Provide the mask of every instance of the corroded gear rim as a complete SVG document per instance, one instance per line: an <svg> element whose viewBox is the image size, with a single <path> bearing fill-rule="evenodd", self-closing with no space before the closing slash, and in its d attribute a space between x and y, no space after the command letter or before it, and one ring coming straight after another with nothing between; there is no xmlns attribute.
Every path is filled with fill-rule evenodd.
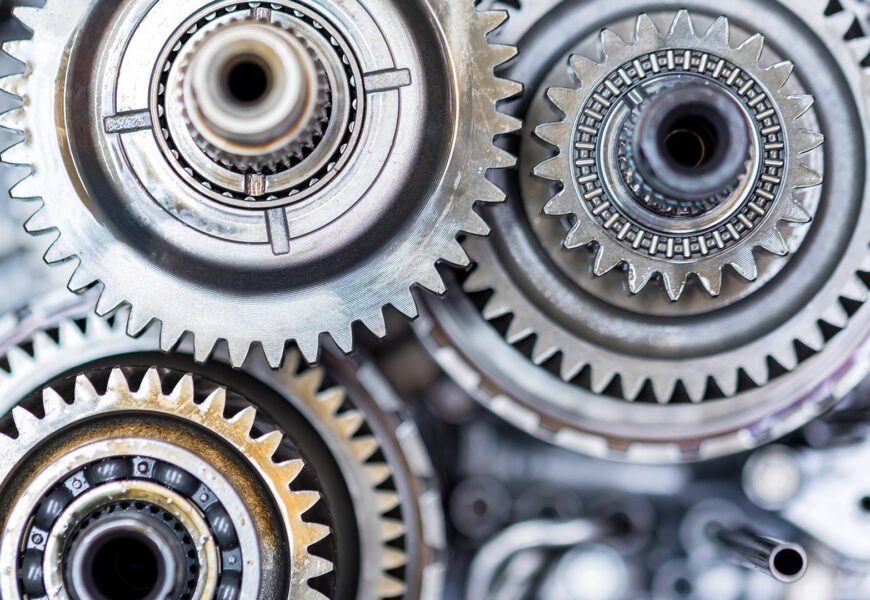
<svg viewBox="0 0 870 600"><path fill-rule="evenodd" d="M412 319L418 312L412 290L420 287L441 295L447 290L436 264L443 262L465 267L471 262L456 237L462 234L485 235L490 230L475 210L477 202L494 203L503 201L505 195L485 176L490 170L511 167L516 159L494 145L494 137L517 130L519 122L496 109L498 102L516 95L521 87L494 74L495 68L514 57L516 49L490 43L487 35L502 24L507 15L504 11L478 11L471 1L427 4L434 18L441 22L444 42L462 87L454 92L465 113L457 132L462 141L442 172L444 184L429 197L422 216L414 220L364 264L354 266L314 288L293 289L282 295L234 297L234 307L243 302L245 310L231 319L214 318L230 306L222 294L204 294L202 290L158 268L138 252L115 242L110 253L125 263L125 268L108 268L104 243L112 243L105 229L77 198L71 196L44 162L34 146L34 135L21 135L23 142L4 152L4 162L14 166L19 177L12 196L42 204L26 224L28 232L58 234L45 256L47 263L74 261L78 265L67 286L77 292L99 284L104 287L96 311L103 316L126 304L131 305L128 332L137 336L154 320L162 323L161 348L170 351L187 331L193 334L197 361L207 361L219 340L227 340L233 366L241 366L254 344L260 346L272 366L280 366L287 340L295 341L309 363L318 359L321 335L326 332L345 353L354 349L353 323L360 322L379 338L386 336L384 309L390 305ZM44 39L7 44L6 51L26 63L19 73L7 78L5 89L25 97L38 82L39 64L47 64L45 53L61 53ZM0 116L0 124L20 132L47 131L36 121L44 117L25 107ZM44 8L14 7L14 15L38 35ZM174 305L201 307L183 319L167 305L166 297L175 297ZM84 240L99 240L98 244L80 243Z"/></svg>
<svg viewBox="0 0 870 600"><path fill-rule="evenodd" d="M215 389L200 405L195 402L194 377L187 373L168 395L163 392L161 379L156 369L148 369L137 391L132 391L122 370L116 368L111 371L106 392L101 395L85 374L76 377L74 398L69 402L50 387L43 389L44 417L40 418L20 406L13 407L11 413L17 432L15 438L0 434L0 474L4 480L28 454L44 443L51 432L59 431L75 423L97 416L129 411L160 414L191 422L206 429L239 452L261 475L280 511L289 533L293 562L290 566L291 578L288 597L325 600L325 596L307 585L309 580L330 572L334 568L330 561L309 553L310 546L326 538L330 533L328 526L303 521L303 515L321 499L317 492L291 490L291 486L303 468L303 460L297 459L277 463L272 459L283 439L281 432L275 431L256 438L250 436L258 412L251 405L228 419L224 416L226 393L224 388ZM15 596L7 578L0 582L5 595ZM3 541L4 555L17 553L5 545L18 543L8 538Z"/></svg>
<svg viewBox="0 0 870 600"><path fill-rule="evenodd" d="M576 54L571 56L570 65L581 86L577 89L551 88L546 97L566 116L564 121L540 125L536 131L539 137L559 150L559 154L536 167L535 175L560 183L562 188L545 207L545 213L557 217L571 215L575 221L564 242L565 249L574 249L594 242L598 245L593 272L600 277L621 264L626 264L629 288L632 293L639 293L656 273L660 273L671 301L679 301L690 274L696 275L711 296L720 295L724 266L729 265L745 279L754 280L758 275L752 249L759 247L779 255L788 254L788 247L777 226L782 221L805 224L811 218L794 195L795 191L821 184L821 176L793 159L787 160L778 195L759 220L760 225L738 233L734 247L715 255L716 246L704 236L696 241L690 236L654 236L657 249L630 248L610 234L610 226L602 230L600 219L621 214L608 209L611 201L596 199L596 207L589 206L594 195L604 190L598 180L578 185L572 149L578 117L593 112L590 103L605 112L607 106L596 104L594 92L601 82L626 64L633 74L631 65L653 53L674 48L689 48L710 57L705 70L713 70L720 58L732 63L763 89L782 125L786 157L796 157L817 148L822 142L821 135L800 128L795 122L812 107L812 96L789 96L782 92L794 67L787 61L763 68L760 63L764 40L761 35L754 35L734 49L729 44L729 20L721 16L702 37L697 35L688 11L682 10L677 13L668 32L664 35L644 13L637 18L634 40L628 42L606 28L601 32L600 45L605 58L601 62ZM703 256L693 262L679 261L683 246L690 243L693 247L700 242ZM675 254L678 260L661 260L661 245L667 245L669 258ZM654 74L651 70L637 72L640 79ZM636 243L649 241L641 234L635 239ZM677 73L696 72L683 66ZM723 226L725 242L732 236ZM769 112L759 107L761 115ZM607 198L606 192L597 198Z"/></svg>

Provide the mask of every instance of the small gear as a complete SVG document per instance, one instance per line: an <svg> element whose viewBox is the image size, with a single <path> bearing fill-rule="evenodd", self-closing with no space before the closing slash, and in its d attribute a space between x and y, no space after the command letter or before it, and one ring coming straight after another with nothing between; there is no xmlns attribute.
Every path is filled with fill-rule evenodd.
<svg viewBox="0 0 870 600"><path fill-rule="evenodd" d="M765 68L760 63L764 37L754 35L735 48L730 47L728 19L721 17L704 35L697 35L687 11L679 12L666 35L645 15L638 17L635 37L630 43L605 28L601 35L604 62L572 54L570 64L582 87L578 90L551 88L546 95L566 116L565 121L538 126L537 136L558 147L560 154L535 168L538 175L559 182L562 188L545 207L547 215L571 215L573 224L563 243L568 250L596 242L598 247L593 274L600 276L625 263L631 292L636 294L659 272L671 301L680 299L690 274L695 274L711 296L720 294L723 268L728 264L750 281L758 276L753 250L758 246L780 256L790 251L777 225L782 221L805 223L811 219L794 194L798 190L822 184L820 175L797 161L797 157L818 147L823 140L820 134L800 128L799 119L814 104L811 95L790 95L783 91L794 65L784 61ZM714 181L711 191L703 187L722 170L732 192L701 214L662 215L653 213L619 177L608 177L606 170L620 168L608 153L620 147L618 134L640 113L631 148L632 170L646 180L637 163L657 160L662 171L649 186L666 185L669 178L686 187L688 200L722 193L722 182ZM680 152L692 154L691 164L682 166ZM733 132L722 126L723 132L710 131L719 122L728 123ZM734 178L745 173L746 158L755 163L744 178ZM670 146L681 135L688 137L679 148ZM645 116L655 114L656 123L645 123Z"/></svg>
<svg viewBox="0 0 870 600"><path fill-rule="evenodd" d="M32 597L35 589L56 590L81 585L74 593L88 596L92 587L100 588L101 573L88 571L79 578L59 575L71 568L65 561L76 558L64 538L84 519L81 506L106 506L120 500L145 503L157 498L169 507L180 505L175 496L181 494L187 504L198 506L209 526L187 530L196 541L201 577L199 593L237 594L243 597L259 597L287 587L287 598L326 598L307 583L333 570L330 562L309 553L309 547L327 537L330 529L302 518L320 499L316 492L291 489L304 464L300 459L277 462L273 459L284 436L276 430L253 438L258 412L250 406L229 418L225 417L226 389L217 388L201 403L195 402L195 380L190 374L181 377L170 394L163 393L163 380L156 369L147 370L137 390L132 390L124 371L112 369L102 394L87 374L76 377L73 395L65 397L50 387L42 391L41 418L19 405L10 410L16 435L0 437L0 479L6 504L2 550L3 573L19 574L21 561L31 560L40 550L46 561L58 559L65 569L45 569L38 578L29 569L23 581L16 576L0 577L0 590L4 597L21 598L22 584ZM216 462L212 451L223 443L244 458L244 466L257 475L241 476L231 462ZM267 498L274 503L287 533L272 537L274 515L260 503ZM202 558L217 549L223 563ZM289 567L288 584L277 573ZM98 569L99 561L93 561L81 568ZM228 490L255 495L241 498ZM264 481L267 491L258 489L257 481ZM30 544L26 553L18 552L22 544ZM275 563L286 555L288 566ZM192 522L200 512L190 508ZM184 424L179 431L171 423L180 421ZM198 443L178 446L184 439ZM119 430L132 432L119 438Z"/></svg>

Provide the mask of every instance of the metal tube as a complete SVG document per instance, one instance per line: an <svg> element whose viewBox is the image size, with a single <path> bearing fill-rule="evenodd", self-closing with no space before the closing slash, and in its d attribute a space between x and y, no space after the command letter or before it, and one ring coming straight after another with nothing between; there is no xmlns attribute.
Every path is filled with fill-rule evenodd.
<svg viewBox="0 0 870 600"><path fill-rule="evenodd" d="M797 544L758 534L747 528L731 529L719 526L712 526L710 530L711 536L734 563L742 566L760 571L783 583L793 583L801 579L806 572L808 559L805 549Z"/></svg>

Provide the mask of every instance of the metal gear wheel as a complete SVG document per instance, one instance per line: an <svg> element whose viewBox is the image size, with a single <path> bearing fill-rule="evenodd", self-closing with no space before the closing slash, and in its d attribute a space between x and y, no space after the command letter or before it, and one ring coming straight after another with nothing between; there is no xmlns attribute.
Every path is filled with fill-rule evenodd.
<svg viewBox="0 0 870 600"><path fill-rule="evenodd" d="M504 21L504 12L480 12L472 0L389 2L278 0L271 2L139 0L106 10L87 0L14 8L14 15L33 31L32 39L6 44L5 50L21 62L20 72L6 80L6 91L28 99L24 107L2 117L3 126L22 132L22 143L3 153L4 162L18 166L21 180L13 195L43 204L27 223L29 232L59 234L45 257L50 264L71 260L78 264L68 286L75 291L102 284L98 312L105 315L124 303L131 304L129 332L137 335L154 319L162 323L161 347L170 350L187 330L194 334L196 359L205 361L219 340L226 340L234 365L242 364L253 343L261 346L272 365L279 365L287 341L294 339L308 360L317 359L321 334L328 333L345 352L353 347L352 326L359 321L378 336L385 335L384 310L389 304L410 317L418 312L410 288L445 291L436 263L469 264L456 236L488 233L473 205L501 201L504 195L486 177L488 171L513 165L514 159L494 145L494 137L515 130L517 121L497 111L496 103L518 92L518 85L494 76L494 69L515 55L513 49L489 43L488 35ZM243 162L245 169L229 168L203 150L184 117L191 95L178 94L187 55L204 47L221 26L240 17L292 31L311 53L285 52L284 62L301 71L313 61L323 72L329 87L328 122L298 160ZM270 57L288 48L261 43L248 61L241 55L213 58L228 76L211 91L235 106L273 97ZM205 118L211 127L235 142L293 130L287 123L308 123L291 104L258 129L250 119L221 128L220 109ZM45 127L46 114L57 121Z"/></svg>
<svg viewBox="0 0 870 600"><path fill-rule="evenodd" d="M720 17L702 36L696 33L688 11L680 11L665 34L646 15L638 17L634 35L630 43L606 28L601 33L602 63L574 53L569 62L582 88L550 88L546 94L567 119L537 127L537 136L558 148L559 154L536 167L537 175L561 183L561 189L544 208L546 214L573 217L564 245L569 250L594 243L598 246L593 271L598 277L624 263L630 292L637 293L659 272L670 300L679 300L690 274L694 274L712 296L720 293L724 266L729 265L750 281L758 276L753 250L758 247L783 256L790 250L777 225L782 221L805 223L811 219L795 196L795 191L821 184L821 176L796 160L822 143L822 135L802 128L799 120L814 104L810 95L791 95L783 91L794 67L786 60L765 68L759 63L765 38L756 34L732 49L728 18Z"/></svg>
<svg viewBox="0 0 870 600"><path fill-rule="evenodd" d="M47 296L0 320L0 353L7 372L0 372L0 414L6 413L45 384L68 373L124 365L125 371L142 372L146 366L159 365L161 373L193 370L204 392L221 385L245 397L256 398L258 415L280 429L307 466L302 478L323 497L308 515L331 526L329 558L336 566L331 586L314 586L328 596L353 599L438 597L442 590L444 526L438 485L425 447L413 422L377 371L363 362L355 366L326 352L323 368L304 367L299 353L291 352L279 371L272 370L263 360L249 359L241 371L228 369L228 357L221 353L207 366L194 366L190 344L183 344L178 353L167 356L159 353L159 333L153 326L136 340L125 335L123 314L107 321L89 314L94 294L79 298L64 293Z"/></svg>
<svg viewBox="0 0 870 600"><path fill-rule="evenodd" d="M229 418L225 417L226 389L219 388L197 403L194 376L184 375L167 395L159 371L150 368L135 391L122 370L113 368L101 393L89 373L76 377L72 395L47 387L42 393L41 418L18 404L10 412L15 434L0 437L2 452L3 524L1 593L5 597L110 597L108 590L153 590L167 598L255 597L326 598L308 582L333 570L330 562L309 553L309 547L329 536L328 527L306 521L302 516L320 500L316 492L298 490L295 481L305 466L302 459L275 461L284 436L275 430L254 438L258 412L250 406ZM103 553L128 552L151 541L160 551L154 576L138 582L118 568L120 582L108 581ZM175 580L174 573L190 573L192 577ZM176 517L170 523L158 511ZM244 460L231 458L234 451Z"/></svg>
<svg viewBox="0 0 870 600"><path fill-rule="evenodd" d="M508 204L482 210L493 231L488 240L468 239L464 245L477 266L463 283L468 295L431 303L433 319L419 323L418 330L436 357L466 390L516 425L539 436L587 453L629 460L654 461L698 460L751 448L807 422L845 394L867 372L868 280L870 268L867 160L868 116L866 59L870 45L852 15L823 1L730 2L724 7L702 0L686 3L630 0L611 7L559 0L509 5L510 20L498 40L519 45L519 57L505 69L505 76L525 84L528 94L504 107L509 114L526 119L525 131L509 148L519 156L519 173L498 175L495 180L508 192ZM550 140L567 127L547 97L546 90L564 88L562 107L577 95L574 69L565 68L569 55L589 56L574 62L604 74L605 53L627 59L626 78L636 71L632 47L659 48L663 42L648 22L674 37L711 29L720 53L754 58L744 66L774 87L764 95L776 99L792 156L817 144L816 130L838 143L817 147L799 158L811 171L826 173L823 184L794 192L795 199L813 218L812 224L776 222L798 206L787 193L777 205L781 215L753 229L780 230L790 254L759 252L740 264L758 274L750 280L725 271L721 288L690 278L683 289L685 266L670 284L655 276L644 286L628 285L622 268L594 277L617 257L561 244L577 222L544 214L546 204L552 206L552 182L533 176L534 169L554 156L552 146L534 134L540 124L557 122L541 131ZM792 189L815 180L793 161L781 180ZM788 97L813 96L816 103L793 125L788 125L801 110ZM601 245L617 250L619 230L601 234ZM768 78L784 83L787 67L765 68L789 59L795 70L781 89ZM712 55L711 37L697 36L694 44ZM702 59L690 46L690 59L696 71ZM751 41L734 50L731 40ZM631 210L653 211L638 202ZM629 245L620 255L635 258ZM593 90L601 81L584 81ZM710 73L718 62L708 57ZM725 43L726 22L732 32ZM486 7L508 6L492 1Z"/></svg>

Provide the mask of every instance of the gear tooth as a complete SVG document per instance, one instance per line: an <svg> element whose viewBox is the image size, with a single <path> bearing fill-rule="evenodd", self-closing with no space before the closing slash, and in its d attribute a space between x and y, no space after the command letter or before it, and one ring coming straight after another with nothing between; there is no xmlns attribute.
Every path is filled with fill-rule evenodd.
<svg viewBox="0 0 870 600"><path fill-rule="evenodd" d="M488 44L486 53L493 68L498 67L508 62L517 56L518 52L517 48L513 46L501 44Z"/></svg>
<svg viewBox="0 0 870 600"><path fill-rule="evenodd" d="M379 446L377 439L370 435L367 435L362 437L352 440L350 447L354 456L358 462L363 463L373 456L377 450Z"/></svg>
<svg viewBox="0 0 870 600"><path fill-rule="evenodd" d="M320 494L314 491L303 490L290 492L298 509L298 513L303 514L315 506L321 499ZM307 547L309 545L316 542L325 537L320 535L321 528L325 528L325 526L313 523L305 523L306 527L309 531L318 532L305 540L301 540L302 544Z"/></svg>
<svg viewBox="0 0 870 600"><path fill-rule="evenodd" d="M774 89L781 89L787 82L790 78L794 70L794 65L789 61L781 61L764 69L765 76L769 79L768 85Z"/></svg>
<svg viewBox="0 0 870 600"><path fill-rule="evenodd" d="M844 10L827 16L823 20L827 27L835 32L841 38L845 38L846 36L852 28L855 21L855 15L852 11Z"/></svg>
<svg viewBox="0 0 870 600"><path fill-rule="evenodd" d="M137 396L147 399L155 400L161 396L162 396L162 382L157 370L152 367L147 370L141 382L137 392Z"/></svg>
<svg viewBox="0 0 870 600"><path fill-rule="evenodd" d="M227 343L230 362L233 367L241 367L245 362L248 357L251 350L251 346L250 342L243 340L237 340L229 339Z"/></svg>
<svg viewBox="0 0 870 600"><path fill-rule="evenodd" d="M558 343L545 338L541 332L537 332L538 336L535 342L532 354L532 359L535 364L540 365L547 361L559 351L559 347Z"/></svg>
<svg viewBox="0 0 870 600"><path fill-rule="evenodd" d="M280 474L280 479L288 483L288 485L294 482L304 468L304 461L300 459L293 459L278 463L273 466Z"/></svg>
<svg viewBox="0 0 870 600"><path fill-rule="evenodd" d="M330 561L321 557L315 556L311 556L307 559L311 562L311 579L319 577L331 572L334 570L334 564ZM317 591L311 588L307 588L313 593L311 600L329 600L328 597ZM326 533L323 537L327 536L331 533L328 527L322 525L318 527L326 529ZM317 535L321 534L323 530L319 528Z"/></svg>
<svg viewBox="0 0 870 600"><path fill-rule="evenodd" d="M386 338L387 332L385 317L381 309L376 309L369 312L370 313L362 318L362 322L368 330L372 332L373 335L379 339Z"/></svg>
<svg viewBox="0 0 870 600"><path fill-rule="evenodd" d="M728 19L724 16L720 16L710 26L705 34L705 39L730 48L730 24Z"/></svg>
<svg viewBox="0 0 870 600"><path fill-rule="evenodd" d="M549 201L548 201L543 210L544 214L555 216L560 216L568 214L574 214L577 209L576 202L571 196L567 189L563 189Z"/></svg>
<svg viewBox="0 0 870 600"><path fill-rule="evenodd" d="M546 97L555 108L566 115L570 114L573 110L574 106L579 103L579 96L576 90L568 88L556 87L551 87L546 92ZM567 138L565 137L558 137L554 145L559 145ZM539 131L543 125L538 127Z"/></svg>
<svg viewBox="0 0 870 600"><path fill-rule="evenodd" d="M813 107L816 99L811 95L803 94L801 95L793 95L787 96L784 100L779 103L780 107L784 114L785 119L793 121L797 120ZM794 140L791 144L794 145Z"/></svg>
<svg viewBox="0 0 870 600"><path fill-rule="evenodd" d="M745 279L749 281L754 281L757 277L757 264L751 250L745 249L735 255L732 261L729 263L736 272Z"/></svg>
<svg viewBox="0 0 870 600"><path fill-rule="evenodd" d="M107 392L123 396L127 396L131 395L131 392L128 381L122 370L118 368L111 369L111 371L108 379Z"/></svg>
<svg viewBox="0 0 870 600"><path fill-rule="evenodd" d="M433 265L427 269L424 273L418 280L418 285L438 295L442 295L446 293L446 286L443 279L438 271Z"/></svg>
<svg viewBox="0 0 870 600"><path fill-rule="evenodd" d="M567 249L573 249L587 245L595 241L595 233L589 231L584 220L580 218L572 227L563 242L563 246Z"/></svg>
<svg viewBox="0 0 870 600"><path fill-rule="evenodd" d="M451 240L444 248L441 253L442 259L451 265L462 268L467 267L470 263L469 257L462 245L456 240Z"/></svg>
<svg viewBox="0 0 870 600"><path fill-rule="evenodd" d="M534 330L529 326L516 317L514 317L511 322L505 335L505 337L510 344L515 344L527 338L534 333Z"/></svg>
<svg viewBox="0 0 870 600"><path fill-rule="evenodd" d="M393 491L376 491L375 494L376 501L378 508L378 513L382 515L390 512L397 508L401 504L401 500L399 494Z"/></svg>
<svg viewBox="0 0 870 600"><path fill-rule="evenodd" d="M101 292L95 308L96 313L101 316L106 316L118 310L124 302L121 298L117 296L110 290L104 286Z"/></svg>
<svg viewBox="0 0 870 600"><path fill-rule="evenodd" d="M249 437L256 420L257 412L253 406L248 406L234 415L228 422L242 435Z"/></svg>
<svg viewBox="0 0 870 600"><path fill-rule="evenodd" d="M498 204L503 202L506 196L503 190L493 183L485 179L481 179L476 183L472 194L476 203ZM513 161L513 156L501 151L497 151L502 155L510 156ZM472 210L467 214L473 214ZM502 168L498 166L496 168Z"/></svg>
<svg viewBox="0 0 870 600"><path fill-rule="evenodd" d="M469 274L467 279L463 283L463 290L470 293L485 291L493 288L485 270L477 267Z"/></svg>
<svg viewBox="0 0 870 600"><path fill-rule="evenodd" d="M646 378L637 374L627 371L620 374L620 381L623 395L625 399L632 402L635 401L640 394L646 382Z"/></svg>
<svg viewBox="0 0 870 600"><path fill-rule="evenodd" d="M316 395L322 387L325 373L321 368L308 368L296 378L296 385L299 389L304 391L307 395L312 396Z"/></svg>
<svg viewBox="0 0 870 600"><path fill-rule="evenodd" d="M720 296L723 277L721 269L719 266L703 271L700 269L695 273L704 288L711 297L716 297Z"/></svg>
<svg viewBox="0 0 870 600"><path fill-rule="evenodd" d="M605 28L600 31L599 38L599 42L604 54L605 58L608 59L621 55L628 48L629 44L620 36L610 29Z"/></svg>
<svg viewBox="0 0 870 600"><path fill-rule="evenodd" d="M491 321L498 318L513 312L509 305L503 301L500 294L497 291L489 300L484 307L482 311L482 314L485 320Z"/></svg>
<svg viewBox="0 0 870 600"><path fill-rule="evenodd" d="M648 283L656 271L651 267L648 266L640 268L629 262L628 271L628 283L629 289L632 294L638 294Z"/></svg>
<svg viewBox="0 0 870 600"><path fill-rule="evenodd" d="M28 165L11 164L11 150L8 150L3 153L3 159L10 162L4 162L2 171L10 191L10 197L20 200L28 200L29 196L17 193L25 181L29 181L32 177L33 171L32 167Z"/></svg>
<svg viewBox="0 0 870 600"><path fill-rule="evenodd" d="M345 438L350 439L353 435L357 433L362 426L365 420L363 416L359 411L353 410L349 410L342 413L335 418L335 422Z"/></svg>
<svg viewBox="0 0 870 600"><path fill-rule="evenodd" d="M389 466L380 463L376 464L371 464L362 466L367 477L374 487L376 487L388 480L391 476L391 472Z"/></svg>
<svg viewBox="0 0 870 600"><path fill-rule="evenodd" d="M408 294L403 294L392 300L391 305L397 310L408 318L413 319L418 316L418 309L415 301L409 290Z"/></svg>
<svg viewBox="0 0 870 600"><path fill-rule="evenodd" d="M570 381L580 373L586 364L582 359L571 359L566 355L562 357L562 362L560 366L560 378L564 381Z"/></svg>
<svg viewBox="0 0 870 600"><path fill-rule="evenodd" d="M29 411L19 406L15 406L11 412L15 427L20 434L35 431L39 426L39 419Z"/></svg>
<svg viewBox="0 0 870 600"><path fill-rule="evenodd" d="M602 276L614 269L622 262L622 258L614 252L612 256L606 251L604 246L599 246L594 261L593 271L596 276Z"/></svg>
<svg viewBox="0 0 870 600"><path fill-rule="evenodd" d="M330 337L336 345L343 353L348 354L353 350L354 340L351 325L347 324L348 325L335 327L328 332Z"/></svg>
<svg viewBox="0 0 870 600"><path fill-rule="evenodd" d="M538 177L545 179L556 181L561 181L563 177L566 173L568 168L568 160L566 156L560 154L537 165L534 169L533 173Z"/></svg>
<svg viewBox="0 0 870 600"><path fill-rule="evenodd" d="M855 57L857 58L859 62L863 62L870 53L870 37L863 36L861 37L855 38L847 42Z"/></svg>
<svg viewBox="0 0 870 600"><path fill-rule="evenodd" d="M635 44L646 46L661 38L661 33L655 23L646 13L642 13L637 18L635 24Z"/></svg>
<svg viewBox="0 0 870 600"><path fill-rule="evenodd" d="M671 25L668 33L668 37L683 36L688 36L697 37L691 16L687 10L681 8L677 13Z"/></svg>
<svg viewBox="0 0 870 600"><path fill-rule="evenodd" d="M793 169L791 177L794 182L794 188L799 189L817 186L821 184L823 180L821 175L808 167L799 163L794 163L792 166Z"/></svg>
<svg viewBox="0 0 870 600"><path fill-rule="evenodd" d="M611 371L607 371L603 369L593 367L591 370L591 384L590 386L593 392L597 394L601 394L606 390L613 380L616 374Z"/></svg>
<svg viewBox="0 0 870 600"><path fill-rule="evenodd" d="M487 10L485 11L476 11L475 20L475 27L484 35L488 35L492 33L508 20L509 16L508 12L504 10Z"/></svg>
<svg viewBox="0 0 870 600"><path fill-rule="evenodd" d="M97 279L79 260L79 264L77 265L69 279L67 287L74 292L79 293L92 286L97 283Z"/></svg>
<svg viewBox="0 0 870 600"><path fill-rule="evenodd" d="M814 351L819 352L825 347L826 341L823 333L818 325L814 325L805 331L801 332L800 341Z"/></svg>
<svg viewBox="0 0 870 600"><path fill-rule="evenodd" d="M761 386L767 383L769 379L768 367L767 366L766 361L746 361L746 363L741 365L741 368L757 386Z"/></svg>
<svg viewBox="0 0 870 600"><path fill-rule="evenodd" d="M275 340L261 341L261 345L268 364L271 368L276 369L280 368L285 357L286 343L284 340L274 339Z"/></svg>
<svg viewBox="0 0 870 600"><path fill-rule="evenodd" d="M781 220L788 222L803 224L808 223L813 219L806 210L794 196L791 201L783 203L784 212L781 216Z"/></svg>
<svg viewBox="0 0 870 600"><path fill-rule="evenodd" d="M168 397L173 403L180 405L188 402L192 402L194 397L194 384L192 374L185 374L177 383ZM208 401L208 399L203 404L203 411L208 410L204 407Z"/></svg>
<svg viewBox="0 0 870 600"><path fill-rule="evenodd" d="M850 278L846 283L842 292L842 296L853 301L863 303L868 300L868 287L866 286L861 278L856 275Z"/></svg>
<svg viewBox="0 0 870 600"><path fill-rule="evenodd" d="M316 398L318 402L317 408L322 417L326 418L334 416L340 409L346 398L346 394L344 389L340 387L333 387L316 394Z"/></svg>
<svg viewBox="0 0 870 600"><path fill-rule="evenodd" d="M33 355L37 357L44 358L55 356L60 354L58 346L52 338L45 331L38 331L32 336L33 350Z"/></svg>
<svg viewBox="0 0 870 600"><path fill-rule="evenodd" d="M674 273L662 272L661 274L665 289L669 298L673 302L679 300L684 290L687 280L687 273Z"/></svg>
<svg viewBox="0 0 870 600"><path fill-rule="evenodd" d="M393 548L383 547L381 553L381 562L384 570L390 570L401 567L407 563L407 557L405 553ZM382 597L389 598L404 592L404 585L397 580L388 576L385 576L386 579L391 579L393 587L387 595L382 595ZM395 587L397 585L400 587Z"/></svg>
<svg viewBox="0 0 870 600"><path fill-rule="evenodd" d="M489 226L486 222L477 212L471 211L468 214L462 228L463 231L469 234L477 236L487 236L491 231Z"/></svg>
<svg viewBox="0 0 870 600"><path fill-rule="evenodd" d="M569 59L569 64L575 75L581 84L585 84L585 80L594 76L593 74L597 71L600 65L595 61L585 56L578 54L572 54Z"/></svg>
<svg viewBox="0 0 870 600"><path fill-rule="evenodd" d="M706 388L706 375L699 372L688 372L681 375L681 382L690 400L694 403L698 403L704 400Z"/></svg>
<svg viewBox="0 0 870 600"><path fill-rule="evenodd" d="M397 597L405 593L406 587L402 582L391 576L383 573L378 583L378 598L392 598Z"/></svg>
<svg viewBox="0 0 870 600"><path fill-rule="evenodd" d="M735 51L738 56L738 61L742 63L759 63L764 47L764 37L760 34L755 34L740 44Z"/></svg>
<svg viewBox="0 0 870 600"><path fill-rule="evenodd" d="M33 363L33 358L19 346L11 346L5 356L11 372L23 371L29 367L29 365Z"/></svg>
<svg viewBox="0 0 870 600"><path fill-rule="evenodd" d="M833 303L824 312L821 317L821 319L829 324L841 329L845 327L850 319L849 315L843 307L838 303Z"/></svg>
<svg viewBox="0 0 870 600"><path fill-rule="evenodd" d="M55 264L64 262L71 257L71 253L67 247L66 237L57 235L43 255L44 261L48 264Z"/></svg>
<svg viewBox="0 0 870 600"><path fill-rule="evenodd" d="M150 325L153 321L153 317L137 307L131 307L127 320L127 334L132 337L137 337L143 333Z"/></svg>
<svg viewBox="0 0 870 600"><path fill-rule="evenodd" d="M221 387L211 392L199 406L200 411L211 415L219 419L223 419L226 405L226 389ZM184 385L185 379L190 378L182 393L178 396L182 398L193 397L193 380L191 376L186 376L176 386L177 391L180 386ZM178 395L173 390L172 396Z"/></svg>
<svg viewBox="0 0 870 600"><path fill-rule="evenodd" d="M99 399L99 394L93 384L87 376L83 375L76 376L75 385L75 393L74 393L76 402L83 401L95 401Z"/></svg>
<svg viewBox="0 0 870 600"><path fill-rule="evenodd" d="M799 129L793 133L793 144L797 153L802 154L817 148L823 144L824 140L824 136L820 133L804 129Z"/></svg>
<svg viewBox="0 0 870 600"><path fill-rule="evenodd" d="M175 349L180 342L185 330L180 326L172 322L166 321L162 321L160 325L160 342L159 340L160 349L165 352L169 352Z"/></svg>
<svg viewBox="0 0 870 600"><path fill-rule="evenodd" d="M61 414L67 406L65 401L53 388L44 388L42 392L43 404L43 409L46 416L53 416Z"/></svg>
<svg viewBox="0 0 870 600"><path fill-rule="evenodd" d="M773 356L774 360L781 366L788 371L791 371L795 369L799 362L799 358L796 351L793 346L782 349Z"/></svg>
<svg viewBox="0 0 870 600"><path fill-rule="evenodd" d="M207 362L211 356L215 348L217 341L215 337L207 335L204 333L198 333L194 335L193 343L194 349L194 358L196 362L202 364Z"/></svg>
<svg viewBox="0 0 870 600"><path fill-rule="evenodd" d="M566 122L562 121L542 124L536 128L535 132L536 136L547 143L557 147L563 144L570 136L570 125Z"/></svg>
<svg viewBox="0 0 870 600"><path fill-rule="evenodd" d="M658 375L654 375L650 380L656 400L660 404L669 404L672 397L675 391L677 381L669 375L662 376Z"/></svg>
<svg viewBox="0 0 870 600"><path fill-rule="evenodd" d="M765 236L758 241L758 246L772 253L781 256L786 256L789 252L789 248L783 236L779 230L775 228L771 228L766 234Z"/></svg>
<svg viewBox="0 0 870 600"><path fill-rule="evenodd" d="M84 335L77 325L72 320L65 320L60 323L59 330L59 347L67 347L77 345L84 340ZM90 326L90 321L101 321L98 319L91 319L88 323Z"/></svg>
<svg viewBox="0 0 870 600"><path fill-rule="evenodd" d="M308 364L315 364L319 360L320 352L319 336L312 334L302 337L298 337L294 340L299 351Z"/></svg>
<svg viewBox="0 0 870 600"><path fill-rule="evenodd" d="M382 519L380 524L381 538L382 542L388 542L396 539L404 535L406 530L404 525L401 521L390 519Z"/></svg>
<svg viewBox="0 0 870 600"><path fill-rule="evenodd" d="M26 220L24 227L27 232L31 234L43 234L52 231L56 231L56 228L51 221L50 216L43 204Z"/></svg>

